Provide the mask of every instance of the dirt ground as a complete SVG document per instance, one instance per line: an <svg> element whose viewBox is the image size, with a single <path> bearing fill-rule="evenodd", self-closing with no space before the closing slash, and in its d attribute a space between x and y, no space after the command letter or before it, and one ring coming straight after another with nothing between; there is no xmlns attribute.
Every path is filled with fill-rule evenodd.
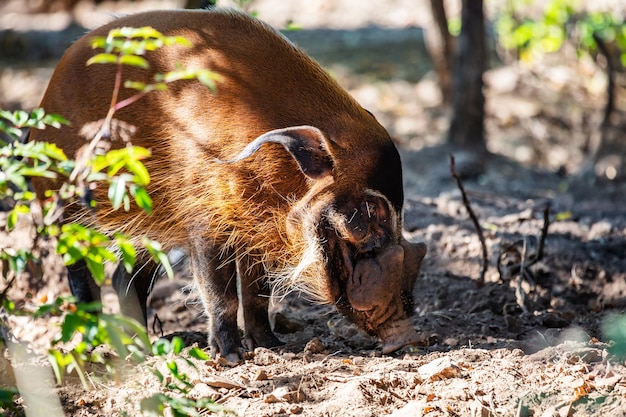
<svg viewBox="0 0 626 417"><path fill-rule="evenodd" d="M361 333L329 306L313 305L292 295L272 305L277 335L287 344L277 349L256 349L240 367L226 367L215 361L186 369L193 383L192 396L210 398L240 416L521 416L626 416L626 368L622 360L610 354L603 327L626 310L626 182L622 173L610 181L611 157L591 166L587 157L599 130L605 81L603 70L592 62L579 62L565 52L532 69L519 64L496 63L486 76L488 146L493 155L481 162L442 143L449 119L425 54L420 26L426 22L425 2L395 0L384 2L385 14L352 1L314 2L258 0L252 7L265 19L278 26L291 19L305 28L289 35L330 70L342 84L388 128L402 152L405 181L405 230L409 239L427 242L429 250L415 289L414 325L429 343L382 357L378 341ZM76 380L57 388L38 379L35 392L46 415L104 416L113 415L138 415L138 400L162 389L149 368L164 366L156 357L144 368L126 368L120 381L104 381L97 369L91 375L92 390L83 390ZM205 322L183 270L176 281L160 280L151 297L150 318L159 317L164 335L179 334L189 343L206 344ZM54 50L47 61L24 57L0 63L0 108L30 108L36 106L54 66ZM12 334L31 355L20 361L14 351L14 368L28 372L37 364L44 364L47 344L58 329L59 318L9 317ZM50 255L43 262L44 285L35 279L19 281L12 292L28 309L68 291L61 262ZM484 232L489 260L484 286L478 285L482 261L481 245L449 169L449 153L455 154L458 169L466 174L464 185ZM550 208L543 259L529 266L522 280L513 269L525 245L528 262L537 254L548 204ZM25 18L13 1L0 8L0 23L5 30ZM612 132L619 134L626 123L626 96L620 88ZM1 237L4 245L18 245L29 239L26 224L13 235ZM82 5L75 17L92 23L98 11ZM6 411L6 415L23 415L28 390L23 384L17 411ZM0 384L13 378L6 361L0 361ZM22 21L53 25L41 14ZM105 302L115 310L115 298L108 290ZM0 35L0 41L7 43L7 30ZM141 3L125 4L134 11Z"/></svg>

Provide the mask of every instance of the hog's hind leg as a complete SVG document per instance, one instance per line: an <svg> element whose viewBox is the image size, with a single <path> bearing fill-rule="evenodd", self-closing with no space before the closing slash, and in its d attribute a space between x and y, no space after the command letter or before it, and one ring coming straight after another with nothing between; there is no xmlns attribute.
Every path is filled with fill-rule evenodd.
<svg viewBox="0 0 626 417"><path fill-rule="evenodd" d="M146 261L144 262L137 262L132 272L128 273L122 264L123 263L119 263L113 275L112 281L113 287L118 295L120 310L123 315L134 319L145 326L147 326L147 302L148 296L158 275L158 266L152 261Z"/></svg>
<svg viewBox="0 0 626 417"><path fill-rule="evenodd" d="M96 283L89 270L84 260L80 260L75 263L67 266L68 278L70 288L73 295L82 303L97 302L101 302L101 289Z"/></svg>

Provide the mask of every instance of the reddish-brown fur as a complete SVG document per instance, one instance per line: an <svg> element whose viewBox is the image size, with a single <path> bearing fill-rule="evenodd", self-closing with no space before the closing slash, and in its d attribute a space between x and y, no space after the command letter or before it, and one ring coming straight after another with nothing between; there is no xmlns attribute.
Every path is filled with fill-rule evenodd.
<svg viewBox="0 0 626 417"><path fill-rule="evenodd" d="M189 247L196 280L212 294L204 297L205 305L218 302L220 283L205 274L237 260L240 275L250 275L245 285L264 287L259 278L274 279L279 287L295 286L326 302L332 302L370 332L378 334L377 326L405 319L407 313L396 305L383 306L385 320L373 322L367 311L346 304L346 280L354 279L352 271L376 287L385 279L378 274L361 272L380 259L396 259L401 267L382 267L399 275L396 283L409 298L425 247L410 245L401 238L402 181L398 154L384 128L312 60L269 27L240 13L229 11L160 11L125 17L107 24L77 41L60 60L41 105L48 112L63 114L73 123L70 127L31 133L31 140L55 141L71 158L85 142L79 133L82 125L105 118L110 102L115 70L114 65L84 65L96 53L89 45L91 35L105 36L111 28L151 26L166 34L185 36L194 46L172 46L147 55L151 65L150 72L128 68L123 71L124 80L149 81L153 72L166 73L178 66L209 69L221 75L215 95L197 81L175 81L166 92L153 92L115 114L115 118L132 124L137 128L131 143L151 149L152 155L145 163L151 175L150 192L155 204L152 216L142 215L136 207L129 212L107 210L103 191L95 193L100 205L95 223L108 234L117 231L158 240L168 248ZM316 176L303 174L302 164L279 143L268 143L242 161L230 162L254 139L271 131L296 126L314 126L321 133L306 129L329 159L328 171ZM221 339L211 343L216 350L235 358L233 347ZM401 247L399 256L378 256L390 245ZM302 263L312 246L319 252L313 261ZM360 301L376 296L356 289ZM257 336L261 345L278 341ZM224 292L232 291L230 282L223 282ZM35 185L40 190L50 185L41 181ZM220 339L219 330L212 329L213 338ZM123 89L120 100L133 93ZM401 289L385 289L396 292L399 300ZM112 146L124 146L119 140ZM300 275L292 274L300 266Z"/></svg>

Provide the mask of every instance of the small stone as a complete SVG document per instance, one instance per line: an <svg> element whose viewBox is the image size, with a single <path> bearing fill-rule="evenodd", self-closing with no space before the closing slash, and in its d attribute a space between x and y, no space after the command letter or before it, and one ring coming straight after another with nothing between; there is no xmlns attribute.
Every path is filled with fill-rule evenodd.
<svg viewBox="0 0 626 417"><path fill-rule="evenodd" d="M460 368L454 363L453 363L449 357L441 357L419 367L418 369L418 373L422 379L434 381L457 377L460 373Z"/></svg>
<svg viewBox="0 0 626 417"><path fill-rule="evenodd" d="M450 337L443 340L443 344L449 346L458 346L459 344L459 340L458 338Z"/></svg>
<svg viewBox="0 0 626 417"><path fill-rule="evenodd" d="M195 399L201 399L199 398L208 399L214 401L218 400L221 396L216 390L205 383L196 383L192 389L189 393L189 397Z"/></svg>
<svg viewBox="0 0 626 417"><path fill-rule="evenodd" d="M267 374L264 370L260 370L259 372L258 370L255 380L258 381L265 381L269 379L268 375Z"/></svg>
<svg viewBox="0 0 626 417"><path fill-rule="evenodd" d="M240 388L245 388L245 386L238 382L222 377L215 375L213 375L203 381L206 385L216 388L223 388L227 389Z"/></svg>
<svg viewBox="0 0 626 417"><path fill-rule="evenodd" d="M269 404L274 403L280 402L280 400L272 393L268 394L264 397L264 402Z"/></svg>
<svg viewBox="0 0 626 417"><path fill-rule="evenodd" d="M323 343L316 337L314 337L307 343L304 349L305 354L306 353L315 354L320 353L324 353L325 349L325 347Z"/></svg>
<svg viewBox="0 0 626 417"><path fill-rule="evenodd" d="M289 402L293 400L293 396L291 388L288 386L282 386L277 388L269 394L265 395L264 402L266 403Z"/></svg>

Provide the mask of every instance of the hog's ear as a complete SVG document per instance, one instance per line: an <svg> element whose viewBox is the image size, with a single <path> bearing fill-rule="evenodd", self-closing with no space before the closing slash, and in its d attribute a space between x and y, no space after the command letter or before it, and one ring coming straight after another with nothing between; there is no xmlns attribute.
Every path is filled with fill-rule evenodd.
<svg viewBox="0 0 626 417"><path fill-rule="evenodd" d="M326 143L326 138L320 130L314 127L305 125L274 130L268 132L258 137L246 146L235 158L224 162L234 162L242 160L254 154L264 143L277 143L282 145L291 155L297 163L304 174L311 179L320 179L332 174L333 162Z"/></svg>
<svg viewBox="0 0 626 417"><path fill-rule="evenodd" d="M417 243L410 242L402 238L401 241L401 245L404 250L403 267L402 282L403 306L406 314L410 316L414 313L413 306L413 300L412 293L421 268L422 261L427 252L427 248L426 244L421 242Z"/></svg>
<svg viewBox="0 0 626 417"><path fill-rule="evenodd" d="M403 238L401 241L401 245L403 248L405 253L403 267L403 274L408 288L409 286L411 291L420 271L422 261L427 252L427 247L425 243L421 242L413 243L408 241Z"/></svg>

